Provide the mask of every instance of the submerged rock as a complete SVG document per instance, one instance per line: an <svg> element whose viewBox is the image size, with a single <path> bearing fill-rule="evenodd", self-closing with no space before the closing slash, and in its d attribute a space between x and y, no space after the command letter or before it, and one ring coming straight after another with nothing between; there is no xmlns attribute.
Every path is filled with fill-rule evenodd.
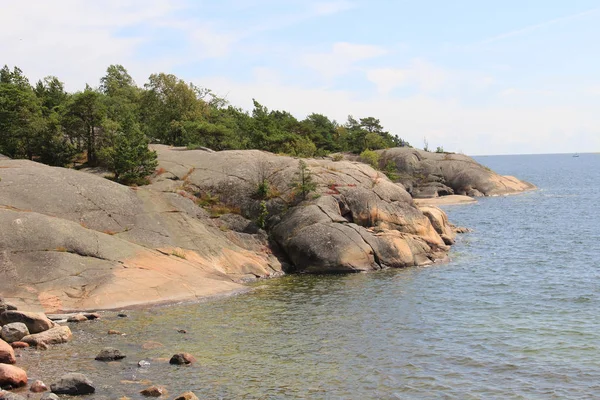
<svg viewBox="0 0 600 400"><path fill-rule="evenodd" d="M20 341L16 341L18 342L14 342L10 343L10 345L13 349L26 348L30 347L31 346L27 343Z"/></svg>
<svg viewBox="0 0 600 400"><path fill-rule="evenodd" d="M174 400L199 400L197 396L192 392L186 392L176 397Z"/></svg>
<svg viewBox="0 0 600 400"><path fill-rule="evenodd" d="M62 376L58 382L51 385L51 391L56 394L81 395L91 394L95 392L95 388L91 380L81 373L69 373Z"/></svg>
<svg viewBox="0 0 600 400"><path fill-rule="evenodd" d="M52 393L44 393L40 399L41 400L59 400L59 398L56 394Z"/></svg>
<svg viewBox="0 0 600 400"><path fill-rule="evenodd" d="M18 394L9 392L3 391L0 390L0 400L26 400L26 398Z"/></svg>

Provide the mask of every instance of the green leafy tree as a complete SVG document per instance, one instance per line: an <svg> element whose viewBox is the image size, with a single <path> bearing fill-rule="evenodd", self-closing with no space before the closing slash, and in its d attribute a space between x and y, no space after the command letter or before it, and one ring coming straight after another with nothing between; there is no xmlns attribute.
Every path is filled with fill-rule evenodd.
<svg viewBox="0 0 600 400"><path fill-rule="evenodd" d="M139 184L144 183L144 178L152 174L158 165L156 152L149 150L149 141L134 121L129 121L123 125L122 130L116 133L113 137L110 145L103 148L100 153L102 162L114 175L116 181L127 184Z"/></svg>
<svg viewBox="0 0 600 400"><path fill-rule="evenodd" d="M12 71L6 66L0 70L0 152L12 158L24 158L33 159L37 152L39 134L44 130L45 126L41 104L29 82L20 69L15 67Z"/></svg>
<svg viewBox="0 0 600 400"><path fill-rule="evenodd" d="M298 196L302 199L306 199L309 193L316 190L317 186L313 179L312 174L305 161L300 159L298 165L298 170L296 174L296 178L292 184L292 186Z"/></svg>
<svg viewBox="0 0 600 400"><path fill-rule="evenodd" d="M98 161L98 151L102 146L102 140L104 131L102 126L107 114L105 95L100 92L93 89L87 84L85 90L74 94L66 106L64 124L69 135L77 140L80 148L82 144L87 152L87 160L89 165L97 165Z"/></svg>

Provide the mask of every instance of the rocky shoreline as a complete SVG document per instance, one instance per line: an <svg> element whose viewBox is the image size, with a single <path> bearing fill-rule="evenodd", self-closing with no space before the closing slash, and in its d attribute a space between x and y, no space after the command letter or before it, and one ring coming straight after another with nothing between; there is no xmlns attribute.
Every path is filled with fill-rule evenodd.
<svg viewBox="0 0 600 400"><path fill-rule="evenodd" d="M43 351L51 346L63 344L72 340L73 336L67 323L81 323L102 318L99 313L47 314L19 311L17 307L0 299L0 354L0 399L13 400L33 399L38 400L58 400L58 395L67 396L78 396L94 394L96 390L94 383L86 374L72 372L66 373L49 386L40 380L30 381L25 370L15 365L23 352L30 348ZM126 358L126 354L114 347L105 347L89 362L117 362ZM176 353L167 362L173 366L187 366L196 363L195 357L188 353ZM162 397L169 394L164 386L151 385L138 392L145 397ZM197 400L198 396L189 391L173 398L177 400ZM137 363L138 369L147 367L151 364L144 359ZM108 330L107 335L125 335L117 330ZM119 313L118 317L126 318L127 314ZM180 333L186 333L183 329Z"/></svg>
<svg viewBox="0 0 600 400"><path fill-rule="evenodd" d="M0 225L4 227L0 233L0 293L22 309L54 313L66 310L119 309L139 305L192 300L244 290L244 282L291 273L327 273L356 272L430 264L445 259L457 232L442 210L421 201L445 202L449 197L442 194L496 195L516 193L531 189L533 185L500 176L463 155L429 153L407 148L382 150L378 169L347 156L302 160L255 150L213 152L154 145L160 164L147 186L130 188L89 173L69 169L50 167L27 160L0 159Z"/></svg>

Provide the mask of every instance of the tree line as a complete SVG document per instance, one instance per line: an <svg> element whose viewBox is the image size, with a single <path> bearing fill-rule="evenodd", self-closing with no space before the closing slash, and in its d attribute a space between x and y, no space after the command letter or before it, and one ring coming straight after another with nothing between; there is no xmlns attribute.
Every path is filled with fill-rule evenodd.
<svg viewBox="0 0 600 400"><path fill-rule="evenodd" d="M232 105L209 90L187 82L171 74L152 74L142 88L138 87L123 65L110 65L96 87L87 86L82 90L71 94L66 91L63 83L57 77L49 76L32 85L21 69L4 66L0 71L0 153L13 158L25 158L56 166L71 166L75 162L91 166L103 166L113 171L118 182L132 183L151 173L156 166L156 154L148 150L148 143L158 143L193 148L202 146L216 150L237 149L257 149L301 157L323 156L333 152L347 152L360 153L367 149L371 150L409 145L405 141L385 130L378 119L371 117L355 119L351 115L343 125L321 114L313 113L300 121L287 111L269 110L255 99L253 111L248 112Z"/></svg>

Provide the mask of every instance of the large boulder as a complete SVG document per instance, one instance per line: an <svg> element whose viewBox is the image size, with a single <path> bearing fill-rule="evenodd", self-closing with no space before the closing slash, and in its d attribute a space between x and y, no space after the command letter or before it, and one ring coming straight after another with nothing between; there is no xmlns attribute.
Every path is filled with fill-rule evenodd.
<svg viewBox="0 0 600 400"><path fill-rule="evenodd" d="M22 369L12 365L4 364L0 364L0 387L5 388L14 388L23 386L27 384L27 373Z"/></svg>
<svg viewBox="0 0 600 400"><path fill-rule="evenodd" d="M47 331L41 333L29 335L22 338L21 341L33 346L56 344L66 343L72 339L72 334L70 328L67 326L58 326Z"/></svg>
<svg viewBox="0 0 600 400"><path fill-rule="evenodd" d="M16 322L14 323L10 323L3 326L0 332L0 336L1 336L3 340L9 343L20 341L24 337L30 334L29 330L25 324L20 322Z"/></svg>
<svg viewBox="0 0 600 400"><path fill-rule="evenodd" d="M51 385L51 391L56 394L77 395L83 395L95 393L95 387L90 379L81 373L69 373L62 376L59 381Z"/></svg>
<svg viewBox="0 0 600 400"><path fill-rule="evenodd" d="M38 313L10 310L0 314L0 324L4 325L17 322L25 324L30 334L42 333L56 325L42 313Z"/></svg>
<svg viewBox="0 0 600 400"><path fill-rule="evenodd" d="M382 168L392 166L396 181L401 183L411 191L415 197L434 197L455 194L475 197L483 195L490 196L516 193L535 188L532 184L510 176L501 176L488 168L478 163L470 157L461 154L449 153L434 153L406 147L378 150L380 157L379 163Z"/></svg>
<svg viewBox="0 0 600 400"><path fill-rule="evenodd" d="M3 340L0 339L0 363L7 364L14 364L16 361L14 350L8 343Z"/></svg>

